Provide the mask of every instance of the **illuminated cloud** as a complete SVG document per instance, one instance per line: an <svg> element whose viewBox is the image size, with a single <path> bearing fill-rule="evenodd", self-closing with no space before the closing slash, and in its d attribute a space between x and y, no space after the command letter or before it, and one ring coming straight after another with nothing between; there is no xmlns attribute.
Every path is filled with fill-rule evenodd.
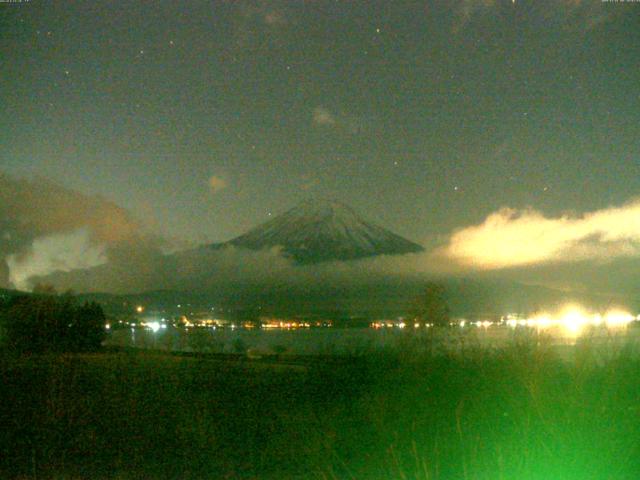
<svg viewBox="0 0 640 480"><path fill-rule="evenodd" d="M371 130L376 119L344 112L333 112L322 106L319 106L312 111L312 118L313 124L319 127L331 128L342 133L354 135L361 133L367 130Z"/></svg>
<svg viewBox="0 0 640 480"><path fill-rule="evenodd" d="M230 54L235 56L243 52L253 52L263 50L265 42L268 37L270 46L280 48L285 45L283 35L290 23L294 22L295 12L295 4L259 0L255 2L229 2L236 11L231 20L230 28L232 41L230 43L231 47Z"/></svg>
<svg viewBox="0 0 640 480"><path fill-rule="evenodd" d="M163 241L144 232L141 226L126 210L99 196L90 196L68 189L42 178L30 179L17 179L0 172L0 286L28 287L34 283L29 278L59 271L95 266L104 261L121 266L123 271L129 269L143 270L148 256L160 251Z"/></svg>
<svg viewBox="0 0 640 480"><path fill-rule="evenodd" d="M289 21L289 16L291 15L290 8L284 3L268 1L259 1L254 3L244 2L237 2L238 9L240 18L244 20L246 28L248 22L255 22L269 26L274 27L286 25Z"/></svg>
<svg viewBox="0 0 640 480"><path fill-rule="evenodd" d="M264 22L268 25L285 25L287 22L285 15L282 11L272 10L264 13Z"/></svg>
<svg viewBox="0 0 640 480"><path fill-rule="evenodd" d="M604 209L577 216L564 215L556 218L549 218L534 210L517 210L504 208L488 216L482 224L465 228L453 233L446 247L439 252L463 265L484 269L492 269L558 262L570 262L582 260L609 260L619 257L640 255L640 201L637 200L624 206Z"/></svg>
<svg viewBox="0 0 640 480"><path fill-rule="evenodd" d="M210 189L213 193L217 193L227 188L228 184L225 180L217 176L211 176L208 182L209 184Z"/></svg>
<svg viewBox="0 0 640 480"><path fill-rule="evenodd" d="M28 252L21 255L14 254L7 257L7 263L9 267L11 282L19 289L27 290L31 286L29 280L33 276L47 274L54 271L60 271L67 272L73 270L94 267L105 263L107 259L104 245L97 245L92 243L89 231L85 227L70 233L56 234L38 238L34 240Z"/></svg>
<svg viewBox="0 0 640 480"><path fill-rule="evenodd" d="M313 114L313 120L314 124L322 126L332 126L336 125L336 119L335 115L325 108L320 106L314 109Z"/></svg>

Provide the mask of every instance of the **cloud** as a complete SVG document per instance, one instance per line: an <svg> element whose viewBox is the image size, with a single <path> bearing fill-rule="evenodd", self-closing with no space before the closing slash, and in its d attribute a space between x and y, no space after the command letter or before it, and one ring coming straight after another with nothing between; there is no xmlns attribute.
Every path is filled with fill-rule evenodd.
<svg viewBox="0 0 640 480"><path fill-rule="evenodd" d="M455 260L463 265L483 269L494 269L562 262L573 262L585 260L606 261L621 257L640 256L640 199L622 206L603 209L577 216L565 215L552 219L535 210L519 210L504 208L488 216L483 223L454 232L446 246L437 252L442 255Z"/></svg>
<svg viewBox="0 0 640 480"><path fill-rule="evenodd" d="M50 283L59 290L94 291L125 293L158 290L170 290L211 291L238 285L241 290L247 286L260 284L269 288L286 286L315 288L320 286L355 285L396 278L414 278L435 273L440 266L424 253L366 258L348 262L338 261L309 265L297 265L283 255L278 247L254 251L229 245L217 249L205 246L168 255L149 257L144 261L136 261L137 268L122 269L119 263L110 262L87 270L59 271L48 276L32 278L32 282ZM139 265L146 265L146 271L140 271Z"/></svg>
<svg viewBox="0 0 640 480"><path fill-rule="evenodd" d="M314 125L320 128L331 128L337 131L344 132L355 135L371 129L374 122L372 118L368 118L364 116L351 114L342 112L340 113L333 112L322 106L317 106L312 113L312 120Z"/></svg>
<svg viewBox="0 0 640 480"><path fill-rule="evenodd" d="M271 10L263 13L263 17L264 21L267 25L285 25L287 22L284 12L276 10Z"/></svg>
<svg viewBox="0 0 640 480"><path fill-rule="evenodd" d="M120 263L131 268L136 268L135 259L139 250L159 251L163 244L162 240L145 232L139 223L126 210L99 196L90 196L68 189L42 178L28 179L17 179L0 172L0 286L19 286L27 289L31 283L31 276L45 275L56 270L64 271L96 265L100 261Z"/></svg>
<svg viewBox="0 0 640 480"><path fill-rule="evenodd" d="M266 49L284 48L286 43L282 37L287 31L290 24L295 22L295 10L300 7L295 4L282 1L262 0L244 1L228 2L233 5L232 15L229 21L231 36L231 55L235 56L243 52L255 54Z"/></svg>
<svg viewBox="0 0 640 480"><path fill-rule="evenodd" d="M546 1L542 0L529 5L521 5L528 10L527 18L540 22L549 27L554 26L575 31L588 32L614 17L617 14L607 7L606 2L575 0L560 0ZM452 32L457 34L461 32L477 19L496 17L507 11L520 8L521 0L463 0L456 3L453 10Z"/></svg>
<svg viewBox="0 0 640 480"><path fill-rule="evenodd" d="M336 119L335 115L325 108L320 106L313 110L313 123L320 126L332 126L336 125Z"/></svg>
<svg viewBox="0 0 640 480"><path fill-rule="evenodd" d="M211 190L214 194L219 192L227 188L228 184L225 180L217 176L211 176L209 179L208 183Z"/></svg>
<svg viewBox="0 0 640 480"><path fill-rule="evenodd" d="M190 288L197 289L229 283L241 284L262 281L275 284L317 285L323 283L367 281L374 276L414 274L428 261L421 256L406 258L383 257L350 263L336 262L311 267L294 265L276 249L258 252L229 248L217 250L204 248L166 255L166 241L149 234L125 209L101 197L82 194L41 178L27 180L14 178L0 173L0 286L18 286L27 290L37 283L52 283L58 290L97 291L127 293L164 288L181 289Z"/></svg>
<svg viewBox="0 0 640 480"><path fill-rule="evenodd" d="M290 13L287 4L283 2L268 0L260 0L251 3L247 2L238 2L240 16L245 22L244 26L246 27L248 22L255 22L266 25L270 27L276 27L285 25L289 22L289 18Z"/></svg>
<svg viewBox="0 0 640 480"><path fill-rule="evenodd" d="M7 263L10 273L10 280L16 288L25 290L30 287L29 279L34 276L47 274L53 271L69 271L74 269L89 268L104 264L107 260L106 253L104 245L97 245L92 243L89 231L85 227L69 233L55 234L43 237L36 238L28 251L21 254L12 254L7 257Z"/></svg>

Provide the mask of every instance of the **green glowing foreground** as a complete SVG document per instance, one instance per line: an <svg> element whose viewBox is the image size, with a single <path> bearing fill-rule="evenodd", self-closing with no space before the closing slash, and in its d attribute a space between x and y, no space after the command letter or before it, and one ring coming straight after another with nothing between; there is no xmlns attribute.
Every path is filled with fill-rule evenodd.
<svg viewBox="0 0 640 480"><path fill-rule="evenodd" d="M572 352L574 362L561 361L536 338L518 339L501 352L477 351L470 345L457 354L418 356L412 342L415 336L407 335L404 345L396 351L343 358L289 359L286 365L272 360L255 361L166 355L141 352L19 357L4 355L0 363L0 399L3 433L0 437L0 478L4 478L207 479L234 478L271 479L432 479L541 480L636 479L640 468L640 358L632 348L595 349L579 342Z"/></svg>

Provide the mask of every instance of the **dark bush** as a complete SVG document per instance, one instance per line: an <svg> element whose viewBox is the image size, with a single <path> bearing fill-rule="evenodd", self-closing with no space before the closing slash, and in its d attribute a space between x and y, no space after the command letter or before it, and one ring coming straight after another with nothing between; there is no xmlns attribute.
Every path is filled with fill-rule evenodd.
<svg viewBox="0 0 640 480"><path fill-rule="evenodd" d="M423 293L420 297L416 299L413 309L415 319L437 326L449 326L450 318L450 312L447 300L445 285L435 282L427 282Z"/></svg>
<svg viewBox="0 0 640 480"><path fill-rule="evenodd" d="M12 298L0 311L0 322L2 323L7 344L11 349L24 352L65 351L88 351L98 349L105 336L105 318L102 308L97 303L88 303L78 306L72 296L68 294L60 296L48 295L25 295Z"/></svg>

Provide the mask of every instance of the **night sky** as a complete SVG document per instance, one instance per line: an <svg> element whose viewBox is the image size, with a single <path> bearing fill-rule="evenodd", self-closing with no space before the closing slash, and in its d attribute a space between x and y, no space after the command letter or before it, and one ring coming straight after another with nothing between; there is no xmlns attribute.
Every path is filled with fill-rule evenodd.
<svg viewBox="0 0 640 480"><path fill-rule="evenodd" d="M237 1L134 1L25 2L0 4L0 169L14 178L44 178L88 196L99 195L128 211L152 233L192 244L227 240L308 197L332 197L352 206L366 217L424 245L443 243L455 230L484 223L488 216L507 207L546 219L574 217L626 205L640 192L640 4L631 2L494 0L365 2L329 1ZM612 239L627 242L640 238L636 231ZM595 226L593 231L574 235L579 241L603 230Z"/></svg>

